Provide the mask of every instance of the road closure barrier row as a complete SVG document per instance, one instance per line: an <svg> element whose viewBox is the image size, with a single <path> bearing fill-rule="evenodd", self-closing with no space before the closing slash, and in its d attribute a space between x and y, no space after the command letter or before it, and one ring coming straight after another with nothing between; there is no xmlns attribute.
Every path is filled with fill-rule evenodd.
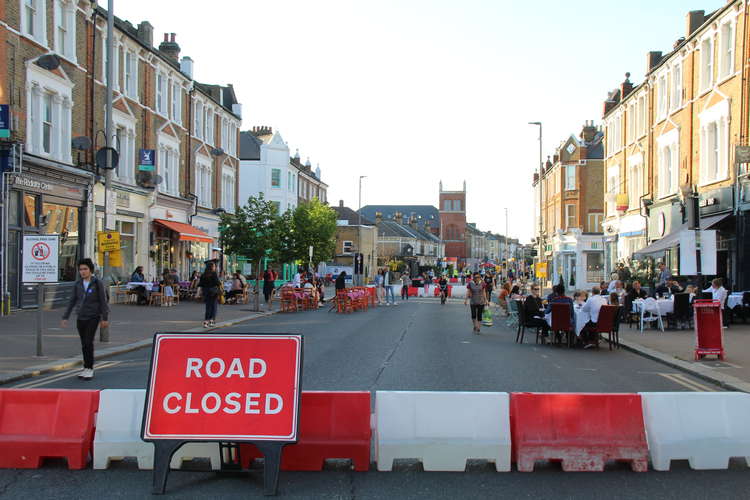
<svg viewBox="0 0 750 500"><path fill-rule="evenodd" d="M367 471L373 456L379 471L391 471L395 460L421 460L425 471L464 471L467 460L478 459L493 463L497 471L509 471L514 461L519 471L532 471L536 461L559 461L564 471L601 471L609 461L626 461L634 471L646 471L649 458L655 470L669 470L671 460L688 460L692 469L727 469L730 458L745 458L750 465L750 394L677 392L626 394L385 391L367 392L303 391L301 396L298 443L283 447L282 470L321 471L327 459L349 459L354 470ZM154 445L140 440L145 390L107 390L97 391L18 389L0 389L0 468L39 468L45 458L65 458L70 469L85 468L92 458L94 469L105 469L115 460L134 458L141 469L153 469ZM186 460L201 458L210 460L213 470L221 467L219 445L210 441L184 444L172 457L171 468L179 468ZM252 445L242 444L240 454L244 468L263 455Z"/></svg>

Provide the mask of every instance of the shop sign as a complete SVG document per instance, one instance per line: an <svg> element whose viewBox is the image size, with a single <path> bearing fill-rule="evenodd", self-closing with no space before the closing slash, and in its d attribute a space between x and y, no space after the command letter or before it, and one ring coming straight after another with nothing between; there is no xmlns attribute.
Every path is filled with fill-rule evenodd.
<svg viewBox="0 0 750 500"><path fill-rule="evenodd" d="M699 206L700 214L704 215L726 211L731 209L733 205L733 192L732 188L721 188L714 190L706 191L699 194Z"/></svg>
<svg viewBox="0 0 750 500"><path fill-rule="evenodd" d="M97 232L98 250L100 252L110 252L119 251L120 247L120 233L116 231L101 231Z"/></svg>
<svg viewBox="0 0 750 500"><path fill-rule="evenodd" d="M49 194L79 200L84 200L84 189L81 187L72 186L61 184L54 184L24 175L15 174L9 177L9 183L20 189L33 191L45 194Z"/></svg>
<svg viewBox="0 0 750 500"><path fill-rule="evenodd" d="M9 138L11 129L10 118L10 108L8 104L0 104L0 138Z"/></svg>
<svg viewBox="0 0 750 500"><path fill-rule="evenodd" d="M130 208L130 193L121 191L116 191L116 207Z"/></svg>
<svg viewBox="0 0 750 500"><path fill-rule="evenodd" d="M29 235L23 237L22 272L22 281L25 283L58 283L58 266L59 236L55 235Z"/></svg>
<svg viewBox="0 0 750 500"><path fill-rule="evenodd" d="M155 171L155 150L151 149L139 149L139 164L138 171Z"/></svg>

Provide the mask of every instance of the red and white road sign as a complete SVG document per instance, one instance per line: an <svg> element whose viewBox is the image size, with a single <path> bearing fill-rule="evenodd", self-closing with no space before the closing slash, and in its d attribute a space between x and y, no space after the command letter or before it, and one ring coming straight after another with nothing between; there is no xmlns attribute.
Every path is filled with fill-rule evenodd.
<svg viewBox="0 0 750 500"><path fill-rule="evenodd" d="M296 441L301 369L302 335L208 334L163 333L155 336L150 377L142 432L143 440L278 441Z"/></svg>

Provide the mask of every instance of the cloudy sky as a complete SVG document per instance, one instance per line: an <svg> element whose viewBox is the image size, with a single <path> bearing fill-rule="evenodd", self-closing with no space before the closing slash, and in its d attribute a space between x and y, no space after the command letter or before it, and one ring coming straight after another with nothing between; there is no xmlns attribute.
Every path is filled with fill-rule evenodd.
<svg viewBox="0 0 750 500"><path fill-rule="evenodd" d="M115 14L135 24L148 19L154 27L154 41L158 44L164 32L175 32L183 53L195 59L194 77L205 83L232 83L243 106L243 130L255 125L269 125L280 131L293 152L298 147L303 158L320 165L331 203L341 200L356 210L358 176L365 175L362 204L437 204L439 180L446 189L458 189L466 180L468 219L483 229L505 234L504 208L509 207L509 234L528 242L533 235L532 173L538 165L537 129L526 122L544 122L544 155L553 154L555 147L571 133L578 134L585 120L599 121L606 92L622 83L626 70L635 84L642 80L648 50L669 51L675 40L685 34L685 15L690 9L712 11L724 4L724 0L641 0L623 1L495 0L373 0L369 1L299 0L115 0Z"/></svg>

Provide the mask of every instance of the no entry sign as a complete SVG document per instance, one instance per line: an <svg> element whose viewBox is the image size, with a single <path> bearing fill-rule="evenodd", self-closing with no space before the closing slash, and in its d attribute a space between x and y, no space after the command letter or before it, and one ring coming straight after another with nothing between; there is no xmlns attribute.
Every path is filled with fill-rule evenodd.
<svg viewBox="0 0 750 500"><path fill-rule="evenodd" d="M271 441L294 442L297 438L297 428L302 348L302 337L298 335L200 334L159 333L155 335L148 392L144 415L142 434L143 440L220 441Z"/></svg>

